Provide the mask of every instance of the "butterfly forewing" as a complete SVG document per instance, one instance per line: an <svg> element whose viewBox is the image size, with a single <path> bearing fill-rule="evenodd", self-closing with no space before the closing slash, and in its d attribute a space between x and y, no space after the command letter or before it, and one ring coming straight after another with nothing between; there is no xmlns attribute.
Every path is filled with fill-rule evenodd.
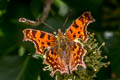
<svg viewBox="0 0 120 80"><path fill-rule="evenodd" d="M36 49L36 53L38 53L42 55L44 54L44 49L50 46L55 46L56 42L56 37L53 35L49 33L43 31L31 29L25 29L23 30L24 36L24 40L27 41L32 41L34 44Z"/></svg>
<svg viewBox="0 0 120 80"><path fill-rule="evenodd" d="M83 13L80 17L75 20L75 22L73 22L71 26L66 30L66 36L68 40L72 41L77 38L79 38L84 41L88 40L87 29L88 24L94 22L95 21L91 15L91 13L90 12L87 12Z"/></svg>

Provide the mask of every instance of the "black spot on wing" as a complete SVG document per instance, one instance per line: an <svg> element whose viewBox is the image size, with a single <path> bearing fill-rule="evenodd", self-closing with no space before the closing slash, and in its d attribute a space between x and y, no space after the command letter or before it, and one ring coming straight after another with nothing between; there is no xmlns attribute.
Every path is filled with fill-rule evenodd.
<svg viewBox="0 0 120 80"><path fill-rule="evenodd" d="M85 16L81 15L83 16L81 16L78 18L82 23L83 24L84 24L84 20Z"/></svg>
<svg viewBox="0 0 120 80"><path fill-rule="evenodd" d="M50 35L48 35L48 40L50 40Z"/></svg>
<svg viewBox="0 0 120 80"><path fill-rule="evenodd" d="M24 30L23 32L26 37L29 38L29 36L30 30Z"/></svg>
<svg viewBox="0 0 120 80"><path fill-rule="evenodd" d="M78 34L80 34L80 31L78 31Z"/></svg>
<svg viewBox="0 0 120 80"><path fill-rule="evenodd" d="M74 34L73 37L74 38L77 36Z"/></svg>
<svg viewBox="0 0 120 80"><path fill-rule="evenodd" d="M74 48L77 48L76 44L74 44Z"/></svg>
<svg viewBox="0 0 120 80"><path fill-rule="evenodd" d="M32 32L33 37L35 38L35 36L37 32L34 30Z"/></svg>
<svg viewBox="0 0 120 80"><path fill-rule="evenodd" d="M29 34L30 30L25 30L24 32L27 34Z"/></svg>
<svg viewBox="0 0 120 80"><path fill-rule="evenodd" d="M79 38L82 38L81 34L80 36L79 34Z"/></svg>
<svg viewBox="0 0 120 80"><path fill-rule="evenodd" d="M45 34L44 32L41 32L40 38L42 38L46 35Z"/></svg>
<svg viewBox="0 0 120 80"><path fill-rule="evenodd" d="M50 42L46 42L48 43L46 44L50 46Z"/></svg>
<svg viewBox="0 0 120 80"><path fill-rule="evenodd" d="M82 27L80 27L80 30L82 30Z"/></svg>
<svg viewBox="0 0 120 80"><path fill-rule="evenodd" d="M42 46L43 50L45 47L46 46Z"/></svg>
<svg viewBox="0 0 120 80"><path fill-rule="evenodd" d="M92 18L91 13L87 12L83 15L87 18L85 19L92 20Z"/></svg>
<svg viewBox="0 0 120 80"><path fill-rule="evenodd" d="M37 40L40 42L40 39Z"/></svg>
<svg viewBox="0 0 120 80"><path fill-rule="evenodd" d="M44 42L41 42L41 44L44 44Z"/></svg>
<svg viewBox="0 0 120 80"><path fill-rule="evenodd" d="M70 27L70 32L73 33L73 32Z"/></svg>
<svg viewBox="0 0 120 80"><path fill-rule="evenodd" d="M52 49L51 52L52 55L54 53Z"/></svg>
<svg viewBox="0 0 120 80"><path fill-rule="evenodd" d="M78 56L80 54L80 50L78 50L77 52Z"/></svg>
<svg viewBox="0 0 120 80"><path fill-rule="evenodd" d="M80 27L76 24L76 23L75 21L72 26L76 28Z"/></svg>

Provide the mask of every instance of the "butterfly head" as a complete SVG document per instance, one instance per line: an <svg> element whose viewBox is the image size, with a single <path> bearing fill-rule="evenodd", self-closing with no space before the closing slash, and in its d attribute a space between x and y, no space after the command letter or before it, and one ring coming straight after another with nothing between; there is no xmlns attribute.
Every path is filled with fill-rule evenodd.
<svg viewBox="0 0 120 80"><path fill-rule="evenodd" d="M65 48L67 45L67 41L65 36L61 30L62 29L58 29L57 42L58 47L62 49L66 49Z"/></svg>
<svg viewBox="0 0 120 80"><path fill-rule="evenodd" d="M62 29L58 29L57 40L63 40L65 37L62 31L60 30Z"/></svg>

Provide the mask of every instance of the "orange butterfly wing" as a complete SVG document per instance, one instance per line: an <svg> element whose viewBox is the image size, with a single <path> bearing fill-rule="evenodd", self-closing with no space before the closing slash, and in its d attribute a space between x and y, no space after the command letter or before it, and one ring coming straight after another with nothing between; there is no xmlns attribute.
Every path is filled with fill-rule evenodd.
<svg viewBox="0 0 120 80"><path fill-rule="evenodd" d="M88 24L93 22L96 20L92 18L94 17L92 17L90 12L84 12L80 17L76 19L74 23L72 23L72 24L66 31L66 36L68 40L72 41L77 38L79 38L84 41L84 42L88 40L87 29Z"/></svg>
<svg viewBox="0 0 120 80"><path fill-rule="evenodd" d="M53 35L49 33L43 31L32 29L24 29L23 32L24 36L24 40L27 41L32 41L34 44L36 49L36 53L38 53L42 55L44 54L44 49L50 46L55 46L56 42L56 37Z"/></svg>
<svg viewBox="0 0 120 80"><path fill-rule="evenodd" d="M60 54L57 50L55 46L54 48L50 48L46 53L46 57L43 62L43 63L51 66L52 68L51 74L49 74L53 77L56 71L59 71L61 74L66 73L68 74L69 73L67 64L65 60L61 59Z"/></svg>
<svg viewBox="0 0 120 80"><path fill-rule="evenodd" d="M95 21L93 17L92 17L90 12L84 12L80 17L76 19L74 23L66 30L66 36L67 40L72 42L73 43L71 47L70 58L69 64L70 72L71 73L73 72L71 71L77 70L77 67L80 66L84 68L86 68L86 66L83 59L84 59L84 55L85 56L87 52L81 44L82 43L76 42L73 41L78 38L82 40L84 42L88 40L89 38L87 32L88 34L87 29L87 27L89 23L91 23Z"/></svg>
<svg viewBox="0 0 120 80"><path fill-rule="evenodd" d="M72 73L72 71L77 70L77 67L80 66L84 68L86 68L86 66L83 60L85 55L86 55L87 52L80 43L74 42L73 43L72 47L71 45L70 59L69 63L70 73Z"/></svg>

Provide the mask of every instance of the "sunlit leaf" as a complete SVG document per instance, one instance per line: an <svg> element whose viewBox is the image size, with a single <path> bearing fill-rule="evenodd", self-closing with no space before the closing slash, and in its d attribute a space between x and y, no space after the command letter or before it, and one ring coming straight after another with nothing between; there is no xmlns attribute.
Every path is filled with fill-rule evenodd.
<svg viewBox="0 0 120 80"><path fill-rule="evenodd" d="M61 0L54 0L54 4L59 8L59 11L58 12L60 16L65 16L66 15L68 11L68 7L66 3Z"/></svg>
<svg viewBox="0 0 120 80"><path fill-rule="evenodd" d="M23 56L25 52L25 48L22 46L21 46L18 51L19 56Z"/></svg>

